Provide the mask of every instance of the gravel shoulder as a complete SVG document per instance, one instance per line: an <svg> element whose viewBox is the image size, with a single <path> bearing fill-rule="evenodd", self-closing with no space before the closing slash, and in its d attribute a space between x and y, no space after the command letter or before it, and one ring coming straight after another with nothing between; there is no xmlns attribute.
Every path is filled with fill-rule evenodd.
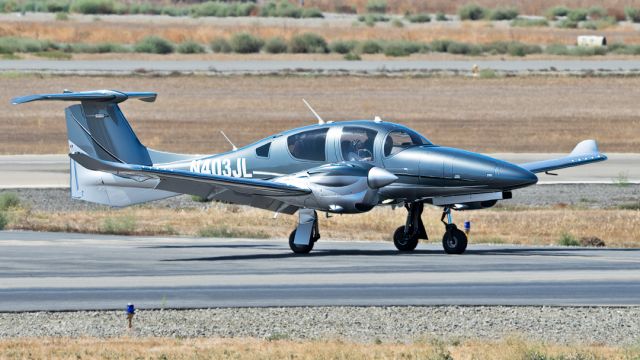
<svg viewBox="0 0 640 360"><path fill-rule="evenodd" d="M409 341L434 338L449 340L482 339L494 339L521 337L531 341L574 344L634 345L638 343L640 307L619 308L615 307L474 307L445 306L441 307L332 307L204 309L198 310L140 310L134 319L134 330L130 332L126 329L126 316L124 311L88 312L72 312L0 313L0 338L31 337L90 337L107 338L124 336L189 338L198 337L241 337L307 339L338 339L361 342L370 342L379 339L385 341Z"/></svg>

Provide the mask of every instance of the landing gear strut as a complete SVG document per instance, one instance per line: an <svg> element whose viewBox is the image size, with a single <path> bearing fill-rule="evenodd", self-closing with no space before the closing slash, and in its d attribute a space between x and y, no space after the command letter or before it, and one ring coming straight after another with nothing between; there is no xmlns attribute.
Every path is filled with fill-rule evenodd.
<svg viewBox="0 0 640 360"><path fill-rule="evenodd" d="M421 217L424 207L424 203L411 203L404 205L408 212L407 217L406 224L396 229L393 236L394 244L399 251L413 251L417 246L419 239L428 239L428 237L423 223Z"/></svg>
<svg viewBox="0 0 640 360"><path fill-rule="evenodd" d="M441 221L445 226L445 233L442 240L444 251L448 254L462 254L466 250L467 244L467 237L465 233L457 228L457 227L452 221L451 210L449 207L445 207L441 217ZM448 219L445 222L445 216Z"/></svg>
<svg viewBox="0 0 640 360"><path fill-rule="evenodd" d="M289 237L289 245L292 251L297 254L308 254L313 248L314 244L320 237L317 212L315 210L307 209L299 209L299 219L297 227L291 233Z"/></svg>

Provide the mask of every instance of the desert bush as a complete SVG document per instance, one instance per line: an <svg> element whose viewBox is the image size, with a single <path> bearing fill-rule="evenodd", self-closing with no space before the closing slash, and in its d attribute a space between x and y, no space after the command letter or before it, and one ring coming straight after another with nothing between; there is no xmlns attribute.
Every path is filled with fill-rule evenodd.
<svg viewBox="0 0 640 360"><path fill-rule="evenodd" d="M230 17L249 16L256 9L256 5L252 3L238 3L240 2L229 3L217 1L209 1L191 6L190 9L191 15L195 17Z"/></svg>
<svg viewBox="0 0 640 360"><path fill-rule="evenodd" d="M608 16L608 14L607 10L600 6L592 6L587 10L587 14L590 19L595 20L604 18Z"/></svg>
<svg viewBox="0 0 640 360"><path fill-rule="evenodd" d="M640 23L640 9L636 8L628 7L626 7L624 11L626 17L628 21L636 23Z"/></svg>
<svg viewBox="0 0 640 360"><path fill-rule="evenodd" d="M211 41L210 46L211 50L216 53L230 53L232 50L231 46L227 40L223 38L217 37L219 38L215 38Z"/></svg>
<svg viewBox="0 0 640 360"><path fill-rule="evenodd" d="M186 41L179 44L176 49L178 53L189 54L205 53L205 48L200 44L196 42L192 41Z"/></svg>
<svg viewBox="0 0 640 360"><path fill-rule="evenodd" d="M567 15L567 19L571 21L576 22L584 21L587 19L588 11L585 9L578 8L578 9L571 9Z"/></svg>
<svg viewBox="0 0 640 360"><path fill-rule="evenodd" d="M366 7L366 11L370 13L386 13L387 11L387 1L385 0L369 0L367 3Z"/></svg>
<svg viewBox="0 0 640 360"><path fill-rule="evenodd" d="M438 12L436 15L436 20L439 21L447 21L449 20L446 15L446 14L442 12Z"/></svg>
<svg viewBox="0 0 640 360"><path fill-rule="evenodd" d="M58 21L65 21L69 20L69 17L67 12L57 12L55 16L55 20Z"/></svg>
<svg viewBox="0 0 640 360"><path fill-rule="evenodd" d="M55 13L61 12L65 13L69 12L70 8L70 1L66 0L48 0L44 2L46 11L48 12Z"/></svg>
<svg viewBox="0 0 640 360"><path fill-rule="evenodd" d="M484 8L476 4L468 4L463 6L458 10L458 14L461 20L479 20L484 18L487 14L487 10Z"/></svg>
<svg viewBox="0 0 640 360"><path fill-rule="evenodd" d="M105 218L102 225L100 229L102 233L110 234L125 235L130 235L134 233L136 226L136 222L134 217L130 215L121 215L123 216L111 217Z"/></svg>
<svg viewBox="0 0 640 360"><path fill-rule="evenodd" d="M489 19L492 20L498 21L499 20L512 20L516 18L517 18L518 14L519 14L517 9L513 8L496 8L489 13Z"/></svg>
<svg viewBox="0 0 640 360"><path fill-rule="evenodd" d="M167 40L161 37L157 36L147 36L135 44L134 49L137 52L142 53L165 54L173 53L175 49L173 44Z"/></svg>
<svg viewBox="0 0 640 360"><path fill-rule="evenodd" d="M362 15L358 16L358 21L363 22L364 22L369 25L369 24L373 24L377 22L386 22L390 20L388 16L380 14L364 14L366 15Z"/></svg>
<svg viewBox="0 0 640 360"><path fill-rule="evenodd" d="M497 78L498 76L495 70L491 69L481 69L479 73L479 77L483 79L488 79Z"/></svg>
<svg viewBox="0 0 640 360"><path fill-rule="evenodd" d="M397 18L394 18L391 22L391 24L393 27L400 28L404 27L404 24L401 19Z"/></svg>
<svg viewBox="0 0 640 360"><path fill-rule="evenodd" d="M508 50L509 55L514 56L518 56L522 57L531 54L542 53L542 48L537 45L530 45L517 42L511 42L508 46L507 52Z"/></svg>
<svg viewBox="0 0 640 360"><path fill-rule="evenodd" d="M113 14L115 11L115 4L116 4L114 0L75 0L71 8L71 11L84 14Z"/></svg>
<svg viewBox="0 0 640 360"><path fill-rule="evenodd" d="M0 211L6 211L6 210L18 208L20 205L20 199L17 193L13 192L5 192L1 194L0 195Z"/></svg>
<svg viewBox="0 0 640 360"><path fill-rule="evenodd" d="M617 53L615 54L634 55L640 55L640 45L627 45L620 43L615 43L613 44L608 46L608 52Z"/></svg>
<svg viewBox="0 0 640 360"><path fill-rule="evenodd" d="M581 237L579 241L580 246L589 247L604 247L606 246L605 242L601 239L595 236L591 236L587 237Z"/></svg>
<svg viewBox="0 0 640 360"><path fill-rule="evenodd" d="M545 53L553 55L567 55L569 54L569 50L567 46L562 44L551 44L545 47Z"/></svg>
<svg viewBox="0 0 640 360"><path fill-rule="evenodd" d="M361 42L358 47L358 52L364 54L374 54L383 52L384 48L380 41L374 40L366 40L362 42Z"/></svg>
<svg viewBox="0 0 640 360"><path fill-rule="evenodd" d="M593 47L575 46L577 47L570 48L569 51L569 55L574 56L581 56L579 57L585 56L606 55L607 51L607 47Z"/></svg>
<svg viewBox="0 0 640 360"><path fill-rule="evenodd" d="M287 50L287 44L283 38L279 37L275 37L270 39L265 43L264 48L267 53L277 54L280 53L285 53Z"/></svg>
<svg viewBox="0 0 640 360"><path fill-rule="evenodd" d="M416 14L412 14L406 15L406 18L409 22L414 23L426 23L431 21L431 17L429 14L425 13L418 13Z"/></svg>
<svg viewBox="0 0 640 360"><path fill-rule="evenodd" d="M560 21L556 23L556 27L561 28L572 28L574 29L578 27L578 23L567 18L567 19L560 20Z"/></svg>
<svg viewBox="0 0 640 360"><path fill-rule="evenodd" d="M65 46L64 51L75 53L123 53L130 52L130 49L123 45L112 43L86 44L82 43L78 43L74 44L69 44Z"/></svg>
<svg viewBox="0 0 640 360"><path fill-rule="evenodd" d="M8 218L7 214L3 211L0 211L0 230L3 230L6 226L8 223Z"/></svg>
<svg viewBox="0 0 640 360"><path fill-rule="evenodd" d="M599 30L611 27L611 26L615 26L617 23L616 19L612 17L605 17L597 20L590 20L583 22L580 26L581 28L593 30Z"/></svg>
<svg viewBox="0 0 640 360"><path fill-rule="evenodd" d="M520 18L516 18L509 24L513 27L545 27L549 25L548 21L544 19L538 19Z"/></svg>
<svg viewBox="0 0 640 360"><path fill-rule="evenodd" d="M443 40L435 40L431 42L430 47L432 51L437 52L446 53L448 46L454 41L445 39Z"/></svg>
<svg viewBox="0 0 640 360"><path fill-rule="evenodd" d="M259 52L264 44L263 40L255 36L248 33L237 33L232 36L230 43L232 50L237 53L244 53L242 54L251 53L255 53Z"/></svg>
<svg viewBox="0 0 640 360"><path fill-rule="evenodd" d="M567 16L570 11L570 9L565 6L556 6L549 9L545 12L545 14L548 19L553 20L558 19L556 18Z"/></svg>
<svg viewBox="0 0 640 360"><path fill-rule="evenodd" d="M4 54L19 53L32 53L53 50L57 50L61 47L59 44L46 40L41 40L13 37L0 37L0 53Z"/></svg>
<svg viewBox="0 0 640 360"><path fill-rule="evenodd" d="M299 35L295 35L290 41L289 46L290 52L295 53L328 53L328 48L326 40L321 36L314 33L304 33Z"/></svg>
<svg viewBox="0 0 640 360"><path fill-rule="evenodd" d="M510 42L506 41L498 41L482 45L483 52L495 55L498 54L505 54L508 52L509 48Z"/></svg>
<svg viewBox="0 0 640 360"><path fill-rule="evenodd" d="M336 4L334 9L336 13L351 14L356 14L358 9L354 6L356 5L347 4Z"/></svg>
<svg viewBox="0 0 640 360"><path fill-rule="evenodd" d="M357 61L361 60L361 58L358 54L354 53L348 53L343 56L344 60L351 61Z"/></svg>
<svg viewBox="0 0 640 360"><path fill-rule="evenodd" d="M342 54L347 54L353 51L357 44L355 41L335 40L337 41L332 42L329 47L331 52Z"/></svg>
<svg viewBox="0 0 640 360"><path fill-rule="evenodd" d="M261 7L260 12L260 16L269 17L280 17L303 18L322 18L323 16L322 12L316 8L303 8L295 5L285 0L281 0L279 1L270 1Z"/></svg>
<svg viewBox="0 0 640 360"><path fill-rule="evenodd" d="M422 44L416 42L406 41L390 41L385 44L384 49L384 54L387 56L396 57L407 56L416 53L420 52L423 48Z"/></svg>
<svg viewBox="0 0 640 360"><path fill-rule="evenodd" d="M560 238L558 242L559 245L564 246L580 246L580 244L573 235L570 234L565 232L566 233L562 233Z"/></svg>
<svg viewBox="0 0 640 360"><path fill-rule="evenodd" d="M453 54L474 55L478 55L482 54L483 50L481 46L477 45L458 42L450 42L447 47L447 53Z"/></svg>
<svg viewBox="0 0 640 360"><path fill-rule="evenodd" d="M302 17L305 18L324 18L324 16L321 10L317 8L304 8L302 12Z"/></svg>

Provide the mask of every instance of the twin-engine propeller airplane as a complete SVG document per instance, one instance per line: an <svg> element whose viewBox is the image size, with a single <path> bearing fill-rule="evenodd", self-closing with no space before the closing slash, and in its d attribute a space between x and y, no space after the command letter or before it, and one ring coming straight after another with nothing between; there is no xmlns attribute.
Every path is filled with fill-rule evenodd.
<svg viewBox="0 0 640 360"><path fill-rule="evenodd" d="M594 140L581 141L567 157L517 165L476 153L435 145L418 133L406 127L378 119L326 123L310 108L318 120L318 124L282 132L233 151L212 155L191 155L162 152L147 148L138 139L118 106L122 101L135 98L148 102L156 101L156 93L101 90L95 91L34 95L12 99L13 104L44 100L76 101L81 103L65 108L69 147L71 196L75 199L120 207L186 194L196 195L207 199L250 206L288 214L299 213L298 224L289 237L290 248L295 253L309 253L320 236L317 211L340 214L364 213L379 205L404 205L408 212L405 224L396 229L393 235L395 247L401 251L413 251L421 239L428 239L421 217L425 203L444 208L441 220L446 228L442 243L446 254L462 254L467 246L467 237L452 221L452 210L469 210L489 208L501 200L511 198L513 190L535 184L538 179L534 173L544 172L606 160L606 156L600 153Z"/></svg>

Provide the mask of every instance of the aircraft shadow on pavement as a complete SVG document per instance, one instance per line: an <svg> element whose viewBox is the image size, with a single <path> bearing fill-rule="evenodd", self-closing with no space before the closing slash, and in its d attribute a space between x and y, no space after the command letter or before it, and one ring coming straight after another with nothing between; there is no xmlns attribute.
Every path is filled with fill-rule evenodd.
<svg viewBox="0 0 640 360"><path fill-rule="evenodd" d="M596 256L599 249L589 248L563 249L554 249L511 248L507 249L468 249L464 255L445 255L442 250L416 250L412 252L399 252L396 250L372 250L350 249L319 249L307 254L294 254L289 251L281 252L254 254L246 254L191 258L173 259L167 259L162 261L174 262L207 261L261 260L269 259L304 258L344 256L394 256L409 257L419 255L462 256L478 255L485 256L490 255L531 256L541 256L558 257L575 256L586 257ZM625 251L632 250L639 251L636 249L605 249L604 250L620 250ZM240 248L243 246L239 245L234 247ZM592 254L586 254L587 251L592 252Z"/></svg>
<svg viewBox="0 0 640 360"><path fill-rule="evenodd" d="M271 249L274 247L279 247L279 245L273 244L196 244L191 245L162 245L146 246L138 247L144 249L178 249L201 248L243 248L266 249Z"/></svg>

